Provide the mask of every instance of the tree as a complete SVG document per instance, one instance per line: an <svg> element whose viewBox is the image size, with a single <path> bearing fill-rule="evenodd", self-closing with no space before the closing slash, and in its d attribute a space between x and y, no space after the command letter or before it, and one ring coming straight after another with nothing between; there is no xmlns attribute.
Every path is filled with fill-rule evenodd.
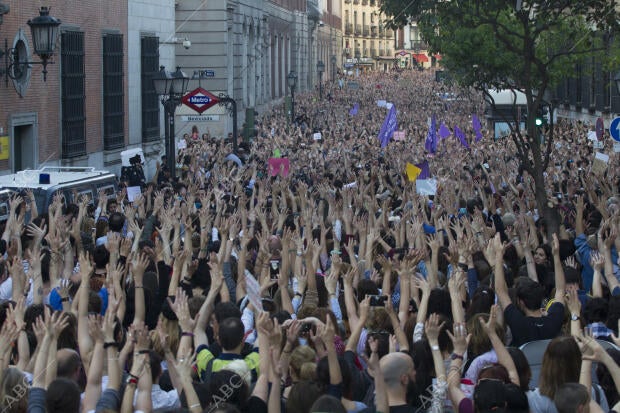
<svg viewBox="0 0 620 413"><path fill-rule="evenodd" d="M618 52L613 37L617 30L619 13L614 0L422 0L382 0L381 10L388 18L386 25L393 28L401 27L412 20L416 21L432 52L441 53L443 66L451 73L451 77L462 85L476 88L489 97L489 89L522 91L526 97L528 114L536 114L543 106L552 104L551 92L560 80L573 76L575 65L596 59L608 67L617 66ZM534 178L536 203L547 223L549 232L557 231L559 220L555 210L549 207L543 173L548 167L554 139L554 129L552 121L544 130L545 138L541 143L541 129L537 127L534 115L527 117L525 134L520 129L515 109L513 119L509 122L521 165Z"/></svg>

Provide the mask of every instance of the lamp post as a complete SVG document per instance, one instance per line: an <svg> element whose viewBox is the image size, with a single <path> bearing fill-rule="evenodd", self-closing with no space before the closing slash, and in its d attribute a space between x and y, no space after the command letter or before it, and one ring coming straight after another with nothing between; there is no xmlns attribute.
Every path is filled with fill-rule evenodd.
<svg viewBox="0 0 620 413"><path fill-rule="evenodd" d="M27 66L40 63L43 67L43 80L46 81L47 69L47 65L54 62L49 62L54 53L59 33L60 20L49 15L49 7L41 7L39 11L39 16L29 20L27 22L31 29L32 38L34 53L40 57L42 61L25 61L19 60L16 49L9 49L5 39L5 49L0 51L0 58L7 55L4 69L0 69L0 75L6 75L8 84L8 77L16 78L14 72L21 66ZM9 7L0 2L0 25L2 22L2 15L9 13Z"/></svg>
<svg viewBox="0 0 620 413"><path fill-rule="evenodd" d="M319 97L321 101L322 99L322 76L325 69L325 65L323 61L322 62L321 60L317 62L317 70L319 77Z"/></svg>
<svg viewBox="0 0 620 413"><path fill-rule="evenodd" d="M175 122L174 118L176 109L181 103L181 99L187 91L189 81L189 77L177 67L176 72L172 73L166 70L162 65L158 74L153 77L153 85L156 92L161 98L161 102L164 108L166 121L165 132L165 137L167 145L166 153L168 166L172 180L174 181L176 172L176 158L175 135Z"/></svg>
<svg viewBox="0 0 620 413"><path fill-rule="evenodd" d="M219 98L219 105L225 107L229 111L232 116L233 120L233 129L232 133L233 137L232 139L233 149L233 154L238 154L237 133L237 110L236 101L228 95L224 94L220 94L218 98Z"/></svg>
<svg viewBox="0 0 620 413"><path fill-rule="evenodd" d="M618 94L620 94L620 71L618 71L615 75L613 79L616 86L616 91L617 89Z"/></svg>
<svg viewBox="0 0 620 413"><path fill-rule="evenodd" d="M333 83L336 79L335 72L336 74L336 68L337 60L336 55L332 55L330 59L332 75L332 81Z"/></svg>
<svg viewBox="0 0 620 413"><path fill-rule="evenodd" d="M287 76L288 84L289 87L291 92L291 123L293 123L295 118L295 105L294 94L296 85L297 75L292 69Z"/></svg>

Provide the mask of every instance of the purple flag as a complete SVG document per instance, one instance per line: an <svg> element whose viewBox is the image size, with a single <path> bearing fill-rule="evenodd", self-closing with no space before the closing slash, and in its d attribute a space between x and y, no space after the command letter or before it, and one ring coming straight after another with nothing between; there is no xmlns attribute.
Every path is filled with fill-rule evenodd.
<svg viewBox="0 0 620 413"><path fill-rule="evenodd" d="M458 126L455 126L454 129L454 133L455 137L459 140L464 147L468 149L470 148L464 133L462 132Z"/></svg>
<svg viewBox="0 0 620 413"><path fill-rule="evenodd" d="M379 133L378 138L381 143L381 148L385 148L389 142L397 128L397 122L396 109L394 103L390 109L384 121Z"/></svg>
<svg viewBox="0 0 620 413"><path fill-rule="evenodd" d="M436 152L437 148L437 140L436 123L435 116L433 115L425 143L425 149L426 151L434 154Z"/></svg>
<svg viewBox="0 0 620 413"><path fill-rule="evenodd" d="M439 129L439 135L442 140L450 136L451 134L451 133L447 126L442 122Z"/></svg>
<svg viewBox="0 0 620 413"><path fill-rule="evenodd" d="M475 142L479 142L483 137L481 131L481 125L479 119L476 114L473 114L472 119L472 126L475 132L476 138L475 137Z"/></svg>
<svg viewBox="0 0 620 413"><path fill-rule="evenodd" d="M353 116L357 115L359 108L359 103L355 103L355 105L349 111L349 115Z"/></svg>
<svg viewBox="0 0 620 413"><path fill-rule="evenodd" d="M421 171L418 176L417 179L426 179L430 178L430 168L427 160L424 161L418 164L415 164L416 168L417 166Z"/></svg>

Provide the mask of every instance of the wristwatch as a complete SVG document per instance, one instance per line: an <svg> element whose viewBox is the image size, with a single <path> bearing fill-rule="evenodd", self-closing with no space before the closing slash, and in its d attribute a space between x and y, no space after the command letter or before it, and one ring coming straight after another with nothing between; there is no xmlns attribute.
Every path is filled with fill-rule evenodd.
<svg viewBox="0 0 620 413"><path fill-rule="evenodd" d="M578 321L580 319L579 315L575 314L571 314L571 321Z"/></svg>

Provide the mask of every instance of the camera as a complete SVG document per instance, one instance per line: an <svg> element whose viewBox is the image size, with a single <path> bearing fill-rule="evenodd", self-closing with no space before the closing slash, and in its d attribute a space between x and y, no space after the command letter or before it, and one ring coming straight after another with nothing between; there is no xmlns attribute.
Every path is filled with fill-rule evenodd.
<svg viewBox="0 0 620 413"><path fill-rule="evenodd" d="M189 49L191 46L191 41L187 38L185 38L182 43L182 44L185 49Z"/></svg>
<svg viewBox="0 0 620 413"><path fill-rule="evenodd" d="M370 298L370 306L377 307L383 307L385 304L387 297L388 296L376 295L371 295Z"/></svg>
<svg viewBox="0 0 620 413"><path fill-rule="evenodd" d="M136 155L130 158L129 161L132 166L137 165L142 163L141 155L137 154Z"/></svg>
<svg viewBox="0 0 620 413"><path fill-rule="evenodd" d="M300 331L302 333L306 333L310 332L312 328L312 324L310 323L304 323L301 328Z"/></svg>

